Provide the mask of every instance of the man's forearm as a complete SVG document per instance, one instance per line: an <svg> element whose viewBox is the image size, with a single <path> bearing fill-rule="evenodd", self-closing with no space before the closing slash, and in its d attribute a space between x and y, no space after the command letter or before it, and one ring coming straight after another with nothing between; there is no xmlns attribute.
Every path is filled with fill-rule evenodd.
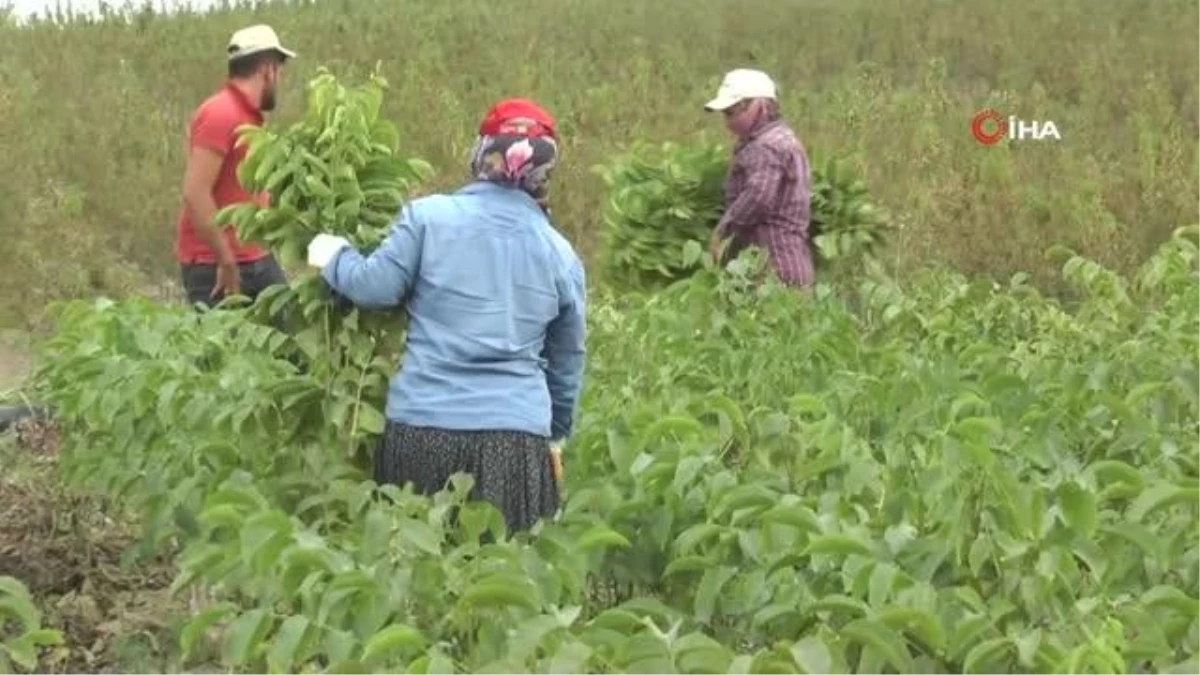
<svg viewBox="0 0 1200 675"><path fill-rule="evenodd" d="M720 224L720 237L725 238L737 235L748 235L754 222L758 219L762 204L757 193L747 190L742 193L730 206L724 214Z"/></svg>
<svg viewBox="0 0 1200 675"><path fill-rule="evenodd" d="M727 216L721 219L715 230L715 235L717 239L723 240L728 238L734 233L732 225L732 220Z"/></svg>
<svg viewBox="0 0 1200 675"><path fill-rule="evenodd" d="M218 209L211 195L205 194L191 197L186 201L197 235L207 243L216 255L218 263L228 264L234 262L233 256L219 230L213 223L213 219Z"/></svg>

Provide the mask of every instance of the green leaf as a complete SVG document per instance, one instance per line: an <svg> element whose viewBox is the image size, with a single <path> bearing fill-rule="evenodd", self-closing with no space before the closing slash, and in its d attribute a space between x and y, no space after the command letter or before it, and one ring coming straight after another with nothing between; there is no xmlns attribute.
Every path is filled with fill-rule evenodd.
<svg viewBox="0 0 1200 675"><path fill-rule="evenodd" d="M383 664L383 659L397 649L414 650L422 649L427 645L427 641L420 631L410 626L402 624L395 624L386 627L376 633L367 641L363 651L362 661L367 664L378 665Z"/></svg>
<svg viewBox="0 0 1200 675"><path fill-rule="evenodd" d="M704 254L703 248L697 240L689 240L684 244L681 263L684 268L689 268L693 267L700 261Z"/></svg>
<svg viewBox="0 0 1200 675"><path fill-rule="evenodd" d="M273 620L267 609L258 608L242 614L229 625L227 632L227 637L222 655L225 663L231 667L244 666L257 657L258 652L264 649L263 641L272 624Z"/></svg>
<svg viewBox="0 0 1200 675"><path fill-rule="evenodd" d="M23 640L18 639L0 643L0 647L8 654L10 658L22 668L27 671L31 671L36 668L38 660L38 655L34 646ZM2 660L0 660L0 665L2 665Z"/></svg>
<svg viewBox="0 0 1200 675"><path fill-rule="evenodd" d="M408 669L403 671L405 675L456 675L455 670L454 663L440 653L434 653L430 655L423 656L412 663L408 663Z"/></svg>
<svg viewBox="0 0 1200 675"><path fill-rule="evenodd" d="M506 655L511 664L525 663L527 659L534 655L547 635L564 627L557 617L546 615L540 615L531 618L520 624L510 636L507 642L508 650Z"/></svg>
<svg viewBox="0 0 1200 675"><path fill-rule="evenodd" d="M546 672L553 673L580 673L589 672L587 665L592 654L592 649L580 641L572 639L564 642L554 653L546 667Z"/></svg>
<svg viewBox="0 0 1200 675"><path fill-rule="evenodd" d="M184 625L180 635L180 648L184 659L190 658L193 654L199 640L203 638L211 627L235 613L238 609L233 603L223 602L204 609Z"/></svg>
<svg viewBox="0 0 1200 675"><path fill-rule="evenodd" d="M384 432L386 425L386 420L383 414L376 408L362 401L358 408L358 429L364 433L374 435L379 435Z"/></svg>
<svg viewBox="0 0 1200 675"><path fill-rule="evenodd" d="M413 545L420 550L431 555L440 555L442 543L438 534L433 528L424 522L408 518L399 522L398 532L403 542Z"/></svg>
<svg viewBox="0 0 1200 675"><path fill-rule="evenodd" d="M675 662L680 673L701 673L720 674L725 672L731 664L733 659L733 653L729 648L710 637L701 633L695 632L683 636L672 645Z"/></svg>
<svg viewBox="0 0 1200 675"><path fill-rule="evenodd" d="M888 606L876 612L876 617L880 623L894 630L905 631L918 638L930 649L936 652L942 652L946 647L946 634L941 620L932 613L911 607L893 606Z"/></svg>
<svg viewBox="0 0 1200 675"><path fill-rule="evenodd" d="M804 555L826 555L849 556L853 555L870 556L874 553L869 544L858 538L847 535L837 534L813 536L804 550Z"/></svg>
<svg viewBox="0 0 1200 675"><path fill-rule="evenodd" d="M535 598L531 597L526 584L516 584L497 580L474 584L460 597L459 604L463 606L476 607L521 607L531 611L537 611L539 606Z"/></svg>
<svg viewBox="0 0 1200 675"><path fill-rule="evenodd" d="M1036 629L1028 630L1012 641L1016 648L1018 656L1018 662L1022 668L1029 672L1037 668L1037 659L1038 651L1042 643L1044 636L1041 629Z"/></svg>
<svg viewBox="0 0 1200 675"><path fill-rule="evenodd" d="M1183 487L1170 483L1160 481L1142 492L1128 510L1127 516L1131 521L1140 522L1152 513L1175 504L1186 503L1194 505L1200 498L1200 487Z"/></svg>
<svg viewBox="0 0 1200 675"><path fill-rule="evenodd" d="M808 636L794 643L791 648L791 654L803 673L816 674L833 673L833 661L831 653L824 640L817 636Z"/></svg>
<svg viewBox="0 0 1200 675"><path fill-rule="evenodd" d="M966 654L963 663L963 673L987 673L1004 672L1008 669L999 660L1002 654L1011 646L1012 642L1009 637L1000 637L987 640L977 644Z"/></svg>
<svg viewBox="0 0 1200 675"><path fill-rule="evenodd" d="M696 591L694 603L696 619L702 623L708 623L716 610L717 601L724 586L736 573L737 569L733 567L723 566L707 569L702 576Z"/></svg>
<svg viewBox="0 0 1200 675"><path fill-rule="evenodd" d="M1098 524L1098 513L1096 496L1086 488L1073 481L1060 485L1058 494L1061 506L1068 525L1081 537L1090 539L1095 534Z"/></svg>
<svg viewBox="0 0 1200 675"><path fill-rule="evenodd" d="M63 645L64 641L62 633L56 630L44 629L27 631L15 639L0 642L0 646L6 650L12 659L26 670L34 670L38 664L38 647Z"/></svg>
<svg viewBox="0 0 1200 675"><path fill-rule="evenodd" d="M596 524L580 537L575 547L579 551L589 551L596 548L609 548L613 547L628 548L631 544L624 536L612 529L602 524Z"/></svg>
<svg viewBox="0 0 1200 675"><path fill-rule="evenodd" d="M326 672L340 674L367 674L373 672L363 663L359 660L355 659L344 659L332 663Z"/></svg>
<svg viewBox="0 0 1200 675"><path fill-rule="evenodd" d="M902 636L878 621L867 619L855 619L839 629L842 635L876 651L880 656L900 672L914 672L912 657Z"/></svg>
<svg viewBox="0 0 1200 675"><path fill-rule="evenodd" d="M25 631L40 624L41 615L36 606L27 598L16 595L5 597L0 597L0 619L6 615L18 620Z"/></svg>
<svg viewBox="0 0 1200 675"><path fill-rule="evenodd" d="M293 669L297 656L303 654L304 644L309 634L310 621L307 617L300 615L294 615L285 620L276 633L271 646L267 654L267 662L270 673L282 673L295 672Z"/></svg>

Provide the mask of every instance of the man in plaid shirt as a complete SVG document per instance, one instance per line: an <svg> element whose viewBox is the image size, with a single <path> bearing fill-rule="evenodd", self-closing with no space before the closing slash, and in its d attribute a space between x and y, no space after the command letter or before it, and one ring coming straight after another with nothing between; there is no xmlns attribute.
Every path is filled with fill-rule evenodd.
<svg viewBox="0 0 1200 675"><path fill-rule="evenodd" d="M732 239L724 258L729 261L747 246L759 246L767 252L771 266L782 282L791 286L809 287L815 280L809 237L811 183L808 159L801 142L781 117L774 83L768 75L758 70L737 69L726 75L715 98L704 106L706 110L723 112L728 129L738 138L725 187L725 211L709 245L715 257L719 256L722 239Z"/></svg>

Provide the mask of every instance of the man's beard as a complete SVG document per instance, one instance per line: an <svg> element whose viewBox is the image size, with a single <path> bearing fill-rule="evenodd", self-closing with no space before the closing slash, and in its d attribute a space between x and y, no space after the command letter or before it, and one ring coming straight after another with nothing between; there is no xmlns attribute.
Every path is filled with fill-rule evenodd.
<svg viewBox="0 0 1200 675"><path fill-rule="evenodd" d="M263 89L260 109L265 112L273 111L275 109L277 101L275 87L273 85Z"/></svg>

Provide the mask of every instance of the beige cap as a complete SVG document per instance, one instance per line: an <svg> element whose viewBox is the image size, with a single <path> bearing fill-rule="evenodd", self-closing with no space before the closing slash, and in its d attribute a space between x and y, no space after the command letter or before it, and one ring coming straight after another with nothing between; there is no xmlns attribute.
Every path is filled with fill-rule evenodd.
<svg viewBox="0 0 1200 675"><path fill-rule="evenodd" d="M776 99L776 86L772 79L763 71L748 69L737 69L727 73L722 82L715 97L704 106L707 111L722 111L746 99L763 98Z"/></svg>
<svg viewBox="0 0 1200 675"><path fill-rule="evenodd" d="M229 60L253 54L268 51L275 51L290 59L296 56L295 52L283 47L276 33L269 25L259 24L238 30L231 36L227 50Z"/></svg>

